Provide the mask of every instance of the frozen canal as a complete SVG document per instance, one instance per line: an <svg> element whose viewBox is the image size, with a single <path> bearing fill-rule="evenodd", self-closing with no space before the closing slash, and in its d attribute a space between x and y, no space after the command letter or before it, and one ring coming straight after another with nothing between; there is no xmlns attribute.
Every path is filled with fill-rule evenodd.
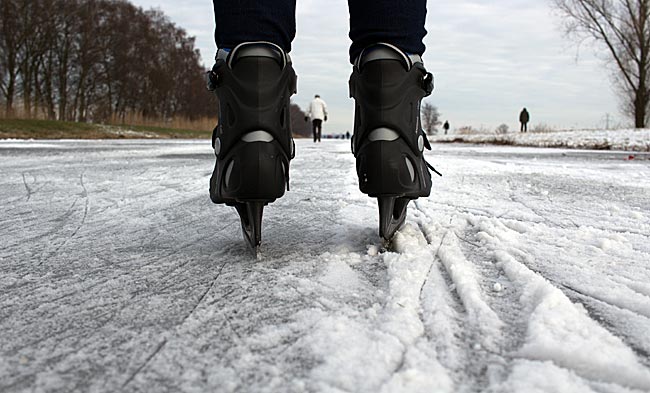
<svg viewBox="0 0 650 393"><path fill-rule="evenodd" d="M262 259L253 261L241 236L235 209L210 204L207 190L214 159L207 141L74 141L46 142L0 141L0 391L185 392L650 392L650 161L641 155L629 162L624 153L436 145L428 158L445 177L435 178L432 196L411 205L406 226L397 235L389 251L383 250L377 234L377 204L359 192L348 141L326 141L317 146L302 139L292 166L291 192L265 210Z"/></svg>

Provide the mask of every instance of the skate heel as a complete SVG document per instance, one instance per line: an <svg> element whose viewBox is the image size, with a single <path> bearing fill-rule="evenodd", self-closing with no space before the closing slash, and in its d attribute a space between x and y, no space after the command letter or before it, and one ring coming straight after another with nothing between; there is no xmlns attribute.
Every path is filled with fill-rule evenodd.
<svg viewBox="0 0 650 393"><path fill-rule="evenodd" d="M228 158L224 159L224 168L220 182L220 197L225 200L233 200L237 202L260 201L266 203L270 203L283 196L288 184L288 163L280 148L269 133L262 131L256 131L245 135L240 143L235 146Z"/></svg>
<svg viewBox="0 0 650 393"><path fill-rule="evenodd" d="M223 171L217 171L218 191L218 196L228 204L235 207L239 215L244 239L255 256L259 256L262 234L262 219L264 206L283 196L289 182L288 173L288 163L279 146L275 143L271 135L263 131L256 131L245 135L240 142L232 149L232 153L224 160L225 166Z"/></svg>
<svg viewBox="0 0 650 393"><path fill-rule="evenodd" d="M369 142L357 153L357 168L359 176L360 190L372 197L377 197L379 208L379 235L386 240L390 240L398 229L402 226L406 218L407 206L410 200L423 196L429 196L431 180L429 172L418 167L414 162L414 158L409 148L399 137L397 133L387 129L379 129L369 134Z"/></svg>
<svg viewBox="0 0 650 393"><path fill-rule="evenodd" d="M428 195L430 191L430 175L425 171L420 170L410 149L397 133L387 128L379 128L369 134L368 141L357 154L357 170L359 177L359 185L362 192L372 197L383 196L408 196L415 197Z"/></svg>

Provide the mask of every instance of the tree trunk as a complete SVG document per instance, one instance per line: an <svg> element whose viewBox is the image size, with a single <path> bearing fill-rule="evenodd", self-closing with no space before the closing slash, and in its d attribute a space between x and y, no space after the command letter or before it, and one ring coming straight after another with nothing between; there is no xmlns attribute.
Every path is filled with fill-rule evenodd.
<svg viewBox="0 0 650 393"><path fill-rule="evenodd" d="M37 116L40 111L43 115L46 113L44 109L43 102L43 94L41 88L39 76L40 64L35 68L33 83L34 85L34 112Z"/></svg>
<svg viewBox="0 0 650 393"><path fill-rule="evenodd" d="M66 116L68 93L68 89L67 85L68 79L68 47L67 43L62 54L60 61L60 66L58 75L59 108L59 120L67 120Z"/></svg>
<svg viewBox="0 0 650 393"><path fill-rule="evenodd" d="M45 98L47 109L47 116L48 120L55 120L56 116L54 100L53 84L52 77L53 79L52 64L52 56L50 55L48 67L47 71L45 75L44 85L45 89Z"/></svg>
<svg viewBox="0 0 650 393"><path fill-rule="evenodd" d="M32 114L32 81L33 83L31 68L28 61L22 76L23 90L23 103L24 113L27 118L31 118Z"/></svg>
<svg viewBox="0 0 650 393"><path fill-rule="evenodd" d="M14 113L13 103L14 99L16 80L16 76L14 72L10 72L9 79L7 86L6 101L6 117L13 117Z"/></svg>
<svg viewBox="0 0 650 393"><path fill-rule="evenodd" d="M636 92L635 105L635 128L645 128L645 124L648 104L647 93L644 91L640 90Z"/></svg>

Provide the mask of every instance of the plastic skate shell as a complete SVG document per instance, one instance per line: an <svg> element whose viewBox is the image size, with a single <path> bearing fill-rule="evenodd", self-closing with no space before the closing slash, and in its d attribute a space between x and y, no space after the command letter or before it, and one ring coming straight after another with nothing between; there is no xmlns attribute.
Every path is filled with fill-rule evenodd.
<svg viewBox="0 0 650 393"><path fill-rule="evenodd" d="M364 193L379 199L380 217L380 235L389 240L404 221L407 201L421 197L430 195L432 183L428 165L424 159L424 149L431 149L420 122L420 105L422 99L430 94L433 88L433 77L424 67L418 56L409 56L389 44L378 44L363 51L355 65L350 80L350 96L355 99L355 118L352 148L355 158L360 190Z"/></svg>
<svg viewBox="0 0 650 393"><path fill-rule="evenodd" d="M210 181L210 197L214 203L222 203L236 207L241 219L245 237L251 247L258 247L261 241L261 220L263 206L283 196L289 185L289 163L294 154L294 143L292 138L290 120L290 96L296 92L296 76L288 56L280 48L268 43L245 43L235 48L226 56L218 56L215 65L208 75L208 86L219 98L219 123L213 132L212 143L216 157L216 165Z"/></svg>

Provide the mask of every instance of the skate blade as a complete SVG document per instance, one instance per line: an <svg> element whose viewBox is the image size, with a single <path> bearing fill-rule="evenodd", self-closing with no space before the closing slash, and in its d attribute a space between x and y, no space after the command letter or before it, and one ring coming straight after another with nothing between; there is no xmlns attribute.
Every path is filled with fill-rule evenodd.
<svg viewBox="0 0 650 393"><path fill-rule="evenodd" d="M389 196L387 197L378 197L379 213L380 217L379 230L379 235L385 240L385 244L389 244L397 230L405 223L407 207L410 198Z"/></svg>
<svg viewBox="0 0 650 393"><path fill-rule="evenodd" d="M257 259L260 256L261 234L263 210L265 203L263 202L247 202L243 203L238 203L235 207L240 217L243 237L252 253Z"/></svg>

